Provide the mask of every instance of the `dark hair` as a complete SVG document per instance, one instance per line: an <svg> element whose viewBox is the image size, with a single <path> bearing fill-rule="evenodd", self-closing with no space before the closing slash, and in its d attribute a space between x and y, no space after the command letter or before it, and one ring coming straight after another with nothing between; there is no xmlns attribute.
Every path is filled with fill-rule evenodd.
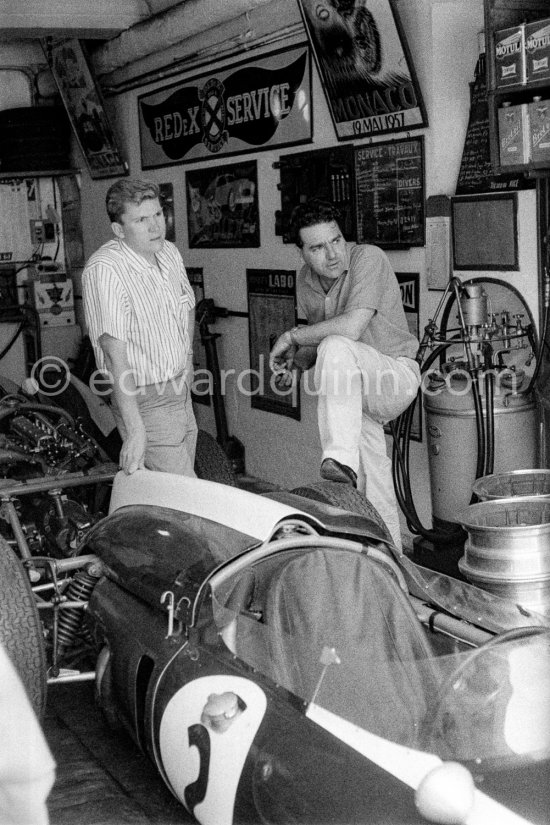
<svg viewBox="0 0 550 825"><path fill-rule="evenodd" d="M291 215L290 226L290 238L300 249L303 245L300 235L300 230L303 228L317 225L321 223L339 222L341 217L339 210L330 202L317 198L313 198L295 207Z"/></svg>
<svg viewBox="0 0 550 825"><path fill-rule="evenodd" d="M139 206L144 200L149 199L153 200L160 197L160 189L157 183L153 181L127 178L123 178L111 185L106 195L106 208L110 221L120 223L127 204L132 203Z"/></svg>

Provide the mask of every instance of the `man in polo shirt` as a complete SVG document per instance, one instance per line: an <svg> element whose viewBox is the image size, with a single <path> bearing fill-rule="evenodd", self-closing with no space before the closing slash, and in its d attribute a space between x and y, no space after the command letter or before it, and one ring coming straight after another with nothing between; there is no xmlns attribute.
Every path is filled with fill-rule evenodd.
<svg viewBox="0 0 550 825"><path fill-rule="evenodd" d="M157 183L125 178L114 183L106 194L106 207L114 236L91 256L83 272L83 300L86 321L98 368L111 377L113 410L123 441L119 465L128 474L143 468L193 476L197 429L191 402L192 348L194 317L194 295L188 280L181 256L175 245L165 240L166 226Z"/></svg>
<svg viewBox="0 0 550 825"><path fill-rule="evenodd" d="M420 382L420 371L415 359L419 343L408 329L397 280L385 253L376 246L346 243L340 228L338 211L328 202L314 199L296 208L292 222L293 239L301 250L304 263L297 280L298 317L307 319L308 325L285 331L273 345L269 362L280 385L289 386L298 371L315 366L314 381L318 399L318 423L322 449L321 478L349 484L362 490L383 518L397 546L401 547L399 519L391 471L391 462L387 455L383 425L403 412L416 396Z"/></svg>

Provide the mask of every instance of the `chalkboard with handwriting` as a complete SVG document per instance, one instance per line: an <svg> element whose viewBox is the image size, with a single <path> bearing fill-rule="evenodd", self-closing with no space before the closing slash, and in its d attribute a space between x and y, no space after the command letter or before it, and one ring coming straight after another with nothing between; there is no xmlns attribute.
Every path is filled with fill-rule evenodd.
<svg viewBox="0 0 550 825"><path fill-rule="evenodd" d="M534 187L536 182L527 178L521 172L494 174L491 161L491 141L490 104L488 95L485 62L485 54L479 56L475 71L475 79L470 85L470 112L456 188L456 195L477 194L489 192L512 191Z"/></svg>
<svg viewBox="0 0 550 825"><path fill-rule="evenodd" d="M359 243L371 243L384 248L407 248L413 246L423 246L425 242L425 227L424 212L425 194L424 171L424 146L423 137L374 143L355 148L357 238Z"/></svg>
<svg viewBox="0 0 550 825"><path fill-rule="evenodd" d="M470 86L470 113L460 167L456 190L456 194L462 194L489 191L492 174L490 151L489 111L484 61L482 55L476 67L475 80Z"/></svg>

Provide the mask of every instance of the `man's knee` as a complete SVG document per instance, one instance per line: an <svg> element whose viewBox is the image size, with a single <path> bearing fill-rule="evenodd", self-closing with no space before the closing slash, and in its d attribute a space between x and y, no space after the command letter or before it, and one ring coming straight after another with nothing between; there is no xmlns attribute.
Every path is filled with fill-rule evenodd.
<svg viewBox="0 0 550 825"><path fill-rule="evenodd" d="M317 354L317 360L321 359L323 361L346 362L351 361L355 362L356 358L356 342L351 339L341 335L329 335L319 344Z"/></svg>
<svg viewBox="0 0 550 825"><path fill-rule="evenodd" d="M315 375L316 386L322 395L355 396L362 391L362 384L361 371L358 364L356 341L339 335L330 335L319 344Z"/></svg>

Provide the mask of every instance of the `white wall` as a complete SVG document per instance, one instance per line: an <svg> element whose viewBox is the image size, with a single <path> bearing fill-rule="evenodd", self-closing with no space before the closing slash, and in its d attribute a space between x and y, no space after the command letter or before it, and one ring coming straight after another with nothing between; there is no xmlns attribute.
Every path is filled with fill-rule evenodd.
<svg viewBox="0 0 550 825"><path fill-rule="evenodd" d="M399 0L398 6L427 107L430 127L412 134L424 133L426 142L427 194L454 194L469 111L469 90L478 54L478 33L483 27L483 0ZM247 312L246 267L297 269L300 265L299 253L274 234L275 211L280 208L279 174L272 165L282 154L294 152L296 148L254 153L239 159L257 158L261 225L261 249L191 250L187 248L184 173L194 165L176 166L147 172L145 176L174 184L177 243L187 264L204 268L205 292L217 305ZM229 431L245 444L247 472L291 488L301 483L317 480L320 454L316 423L315 400L302 394L301 421L252 409L248 398L239 393L234 383L230 383L226 401ZM534 192L520 193L520 223L521 273L502 273L527 295L534 317L538 318L537 301ZM104 195L112 180L97 182L82 174L83 219L86 256L111 234L104 209ZM143 90L134 90L109 99L108 107L116 122L133 176L141 176L136 96ZM249 368L247 320L231 318L216 323L221 368L239 371ZM421 329L433 313L442 294L426 289L424 249L414 248L409 251L388 252L395 270L421 272ZM425 524L430 520L428 464L425 441L412 444L411 459L419 515ZM335 145L337 141L320 83L314 66L313 89L315 134L312 149ZM196 412L201 426L215 433L212 411L200 404ZM291 21L297 16L294 0L287 0ZM164 83L147 85L147 92L169 84ZM231 158L221 158L211 164L231 162Z"/></svg>

